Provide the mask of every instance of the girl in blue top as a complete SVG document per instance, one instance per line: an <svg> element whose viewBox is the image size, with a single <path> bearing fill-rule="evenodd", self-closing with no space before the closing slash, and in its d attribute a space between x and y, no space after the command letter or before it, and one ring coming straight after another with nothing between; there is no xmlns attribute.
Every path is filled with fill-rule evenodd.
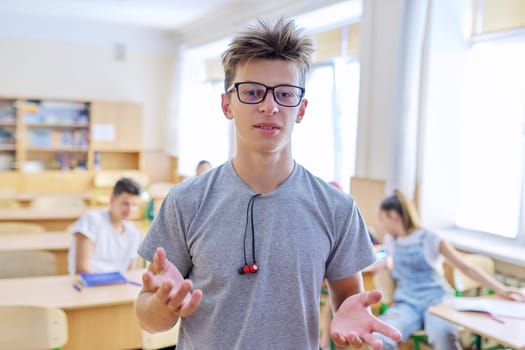
<svg viewBox="0 0 525 350"><path fill-rule="evenodd" d="M413 205L401 192L396 190L394 194L384 199L380 205L379 220L385 233L383 243L388 254L387 258L376 264L375 269L389 268L396 286L393 298L394 304L380 317L403 333L403 342L414 332L424 328L428 335L430 341L436 350L442 350L463 349L459 344L457 326L427 312L430 306L441 303L453 295L453 291L444 277L442 266L442 258L471 278L479 282L501 296L514 300L524 300L525 295L517 289L505 286L480 269L466 264L463 260L461 254L452 245L435 234L421 227L417 213ZM397 343L391 339L382 336L384 344L383 349L397 349Z"/></svg>

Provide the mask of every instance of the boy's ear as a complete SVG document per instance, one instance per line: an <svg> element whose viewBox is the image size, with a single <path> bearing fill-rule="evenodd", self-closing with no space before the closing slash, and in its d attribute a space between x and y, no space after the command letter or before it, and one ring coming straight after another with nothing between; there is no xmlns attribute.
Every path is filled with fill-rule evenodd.
<svg viewBox="0 0 525 350"><path fill-rule="evenodd" d="M298 110L296 118L296 123L300 123L302 120L305 114L305 111L308 103L307 99L303 99L300 104Z"/></svg>
<svg viewBox="0 0 525 350"><path fill-rule="evenodd" d="M228 119L233 119L233 117L230 106L230 102L231 102L230 98L230 94L225 94L224 92L221 96L221 105L223 113L226 117Z"/></svg>

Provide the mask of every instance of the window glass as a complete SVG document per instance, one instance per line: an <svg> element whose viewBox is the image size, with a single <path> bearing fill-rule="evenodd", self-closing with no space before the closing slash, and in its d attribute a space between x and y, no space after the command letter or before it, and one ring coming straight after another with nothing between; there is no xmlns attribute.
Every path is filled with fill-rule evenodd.
<svg viewBox="0 0 525 350"><path fill-rule="evenodd" d="M520 229L520 213L523 181L525 102L525 42L507 42L505 43L487 43L474 45L470 55L469 76L466 88L467 96L461 124L461 141L459 169L460 181L457 226L492 233L508 237L516 237Z"/></svg>

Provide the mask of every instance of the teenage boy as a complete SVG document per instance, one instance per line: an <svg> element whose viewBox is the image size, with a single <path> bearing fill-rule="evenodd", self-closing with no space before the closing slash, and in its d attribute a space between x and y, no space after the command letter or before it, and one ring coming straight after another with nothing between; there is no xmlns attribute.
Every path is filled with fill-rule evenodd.
<svg viewBox="0 0 525 350"><path fill-rule="evenodd" d="M136 312L141 326L151 332L162 331L174 326L180 319L181 327L177 349L319 349L319 301L323 279L327 278L335 315L331 325L331 334L336 344L357 346L366 342L378 350L382 344L372 333L379 332L395 339L401 338L399 332L371 315L368 307L380 299L380 292L363 292L360 270L376 260L365 224L353 199L310 173L292 159L291 138L294 125L303 119L307 105L304 86L313 48L311 41L295 28L293 21L279 20L274 26L262 21L235 37L224 54L225 92L222 96L222 108L226 118L235 122L237 152L232 159L202 175L174 187L164 201L139 251L144 258L152 262L143 278L144 286L136 301Z"/></svg>
<svg viewBox="0 0 525 350"><path fill-rule="evenodd" d="M138 256L137 251L141 241L142 234L134 225L127 221L135 215L139 207L141 191L140 185L130 178L122 178L114 185L110 201L109 209L97 209L89 210L80 217L72 226L73 237L68 256L68 267L70 275L85 272L106 272L123 271L135 267Z"/></svg>

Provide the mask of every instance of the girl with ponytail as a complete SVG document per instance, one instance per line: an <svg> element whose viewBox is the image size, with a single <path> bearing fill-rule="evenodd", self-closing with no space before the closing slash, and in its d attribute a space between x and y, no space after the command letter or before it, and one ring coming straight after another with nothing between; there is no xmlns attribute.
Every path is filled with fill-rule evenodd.
<svg viewBox="0 0 525 350"><path fill-rule="evenodd" d="M514 300L525 300L523 291L503 285L483 270L465 263L461 254L449 243L441 238L435 233L421 227L418 214L412 202L401 192L397 190L382 201L379 208L379 221L385 233L383 243L388 257L381 262L376 262L373 270L377 272L383 268L389 268L395 285L393 303L380 318L402 332L404 341L417 330L425 329L435 350L445 350L462 349L458 339L458 331L456 326L428 312L430 306L444 302L454 294L443 275L443 258L466 275L503 297ZM383 349L397 349L397 343L391 339L378 335L383 341Z"/></svg>

